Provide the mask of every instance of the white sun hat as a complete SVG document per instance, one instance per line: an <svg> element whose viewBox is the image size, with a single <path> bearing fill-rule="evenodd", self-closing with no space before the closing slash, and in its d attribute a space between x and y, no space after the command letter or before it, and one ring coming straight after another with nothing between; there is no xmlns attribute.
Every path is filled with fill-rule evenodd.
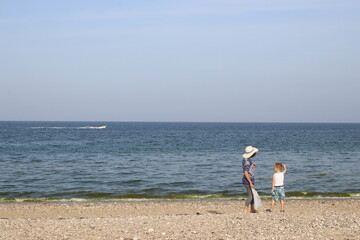
<svg viewBox="0 0 360 240"><path fill-rule="evenodd" d="M243 157L247 159L248 158L249 158L253 155L259 151L257 148L251 146L247 146L249 147L246 147L245 152L243 155Z"/></svg>

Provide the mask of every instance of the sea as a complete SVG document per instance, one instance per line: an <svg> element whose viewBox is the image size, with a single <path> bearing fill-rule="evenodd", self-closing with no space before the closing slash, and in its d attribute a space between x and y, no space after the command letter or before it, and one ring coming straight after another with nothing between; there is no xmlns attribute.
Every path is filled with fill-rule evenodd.
<svg viewBox="0 0 360 240"><path fill-rule="evenodd" d="M0 202L75 201L128 201L161 199L166 200L201 199L243 199L246 191L242 183L242 155L246 146L254 146L260 150L253 160L257 165L255 169L255 188L263 198L270 197L273 166L275 162L285 163L288 169L284 179L287 198L360 198L360 124L322 123L203 123L149 122L11 122L1 121L0 126Z"/></svg>

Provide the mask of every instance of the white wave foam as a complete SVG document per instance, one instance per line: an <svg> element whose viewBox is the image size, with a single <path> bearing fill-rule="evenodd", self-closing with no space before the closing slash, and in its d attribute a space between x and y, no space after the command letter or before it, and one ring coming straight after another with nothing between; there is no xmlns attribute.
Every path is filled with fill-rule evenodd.
<svg viewBox="0 0 360 240"><path fill-rule="evenodd" d="M80 127L77 128L80 129L104 129L108 126L105 125L103 126L96 127L92 126Z"/></svg>
<svg viewBox="0 0 360 240"><path fill-rule="evenodd" d="M103 126L93 126L77 127L48 127L44 126L40 127L29 127L32 129L104 129L108 126L105 125Z"/></svg>

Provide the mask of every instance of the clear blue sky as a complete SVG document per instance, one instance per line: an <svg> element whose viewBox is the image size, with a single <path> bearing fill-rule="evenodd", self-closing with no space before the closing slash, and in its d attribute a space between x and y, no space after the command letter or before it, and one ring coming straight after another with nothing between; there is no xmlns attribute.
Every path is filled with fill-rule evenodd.
<svg viewBox="0 0 360 240"><path fill-rule="evenodd" d="M360 122L360 1L336 0L217 0L147 1L121 0L117 1L65 0L58 1L38 0L0 0L0 120L151 121L301 122Z"/></svg>

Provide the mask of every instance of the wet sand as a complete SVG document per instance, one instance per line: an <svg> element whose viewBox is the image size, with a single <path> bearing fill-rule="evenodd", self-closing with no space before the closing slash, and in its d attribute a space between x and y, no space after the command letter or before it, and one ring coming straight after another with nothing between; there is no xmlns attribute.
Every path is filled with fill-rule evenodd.
<svg viewBox="0 0 360 240"><path fill-rule="evenodd" d="M53 240L62 239L86 240L99 239L134 239L254 239L302 239L345 239L350 240L360 239L360 200L290 200L286 202L286 213L280 213L279 204L273 213L264 212L271 202L263 201L264 207L256 214L241 214L245 201L204 201L160 202L129 202L107 203L66 203L4 204L0 205L0 240L6 240L49 239Z"/></svg>

